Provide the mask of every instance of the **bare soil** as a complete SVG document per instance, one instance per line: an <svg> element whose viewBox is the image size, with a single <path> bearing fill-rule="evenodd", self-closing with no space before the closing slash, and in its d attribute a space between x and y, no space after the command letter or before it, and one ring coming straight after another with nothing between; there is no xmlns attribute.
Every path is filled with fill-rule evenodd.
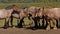
<svg viewBox="0 0 60 34"><path fill-rule="evenodd" d="M35 30L23 28L10 28L6 29L0 28L0 34L60 34L60 29L54 30L53 29L49 30L39 29Z"/></svg>

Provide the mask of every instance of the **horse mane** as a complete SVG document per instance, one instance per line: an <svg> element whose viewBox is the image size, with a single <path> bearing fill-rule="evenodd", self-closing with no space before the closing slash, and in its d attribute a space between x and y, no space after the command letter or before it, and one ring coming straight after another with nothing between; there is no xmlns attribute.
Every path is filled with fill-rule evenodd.
<svg viewBox="0 0 60 34"><path fill-rule="evenodd" d="M14 5L10 5L4 8L7 9L11 9L15 6L18 8L20 8L18 6Z"/></svg>
<svg viewBox="0 0 60 34"><path fill-rule="evenodd" d="M17 6L15 7L20 8L16 5L12 5L12 7Z"/></svg>

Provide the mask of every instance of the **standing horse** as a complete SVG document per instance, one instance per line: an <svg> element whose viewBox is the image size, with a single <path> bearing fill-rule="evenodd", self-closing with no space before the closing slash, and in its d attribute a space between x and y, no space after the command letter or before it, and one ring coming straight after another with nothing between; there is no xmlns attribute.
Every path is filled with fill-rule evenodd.
<svg viewBox="0 0 60 34"><path fill-rule="evenodd" d="M39 13L39 16L41 16L44 15L47 21L47 28L45 29L49 30L50 28L50 22L48 21L52 20L54 27L53 29L57 29L55 20L60 18L60 14L59 16L60 12L60 8L42 8ZM40 14L41 14L42 15L40 15Z"/></svg>
<svg viewBox="0 0 60 34"><path fill-rule="evenodd" d="M5 9L0 9L0 19L5 19L5 21L4 28L8 28L9 24L8 25L9 19L10 18L12 11L13 13L13 9L7 9L9 10Z"/></svg>
<svg viewBox="0 0 60 34"><path fill-rule="evenodd" d="M21 8L20 8L15 5L13 5L13 12L11 18L11 25L13 26L12 20L13 22L13 17L17 18L18 20L19 21L20 21L17 26L18 26L19 28L24 26L21 24L25 21L22 20L27 16L28 16L28 13L24 11L26 10Z"/></svg>
<svg viewBox="0 0 60 34"><path fill-rule="evenodd" d="M42 28L44 28L44 23L45 19L44 21L44 15L40 14L43 12L40 11L42 11L41 7L31 7L32 10L29 11L33 12L32 15L35 25L35 28L41 28L40 23L40 19L42 19ZM33 10L35 11L32 11Z"/></svg>
<svg viewBox="0 0 60 34"><path fill-rule="evenodd" d="M41 13L42 10L41 7L36 7L37 10L36 11L37 23L39 23L39 28L45 28L44 27L44 22L45 24L44 20L45 21L44 19L44 15L38 13ZM40 19L42 19L42 27L40 25Z"/></svg>
<svg viewBox="0 0 60 34"><path fill-rule="evenodd" d="M34 22L34 24L35 26L33 27L37 29L40 25L39 20L40 22L40 17L37 16L37 12L39 12L40 6L39 8L37 7L31 6L33 7L29 7L28 10L29 15L30 17L31 15ZM39 25L39 26L38 27L38 25Z"/></svg>

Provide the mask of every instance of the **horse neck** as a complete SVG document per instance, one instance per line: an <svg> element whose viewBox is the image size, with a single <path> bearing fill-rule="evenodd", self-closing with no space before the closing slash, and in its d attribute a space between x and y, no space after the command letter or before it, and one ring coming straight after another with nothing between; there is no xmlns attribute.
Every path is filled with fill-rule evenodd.
<svg viewBox="0 0 60 34"><path fill-rule="evenodd" d="M44 8L43 6L42 10L42 14L45 15L49 12L47 12L48 10L48 8Z"/></svg>
<svg viewBox="0 0 60 34"><path fill-rule="evenodd" d="M16 6L14 6L13 9L17 10L20 9Z"/></svg>

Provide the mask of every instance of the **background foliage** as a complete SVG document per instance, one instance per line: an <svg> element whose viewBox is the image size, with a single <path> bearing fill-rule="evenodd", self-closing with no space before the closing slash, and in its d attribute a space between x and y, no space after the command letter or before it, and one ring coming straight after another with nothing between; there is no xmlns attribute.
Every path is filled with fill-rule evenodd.
<svg viewBox="0 0 60 34"><path fill-rule="evenodd" d="M35 3L46 2L60 2L60 0L0 0L0 3Z"/></svg>

